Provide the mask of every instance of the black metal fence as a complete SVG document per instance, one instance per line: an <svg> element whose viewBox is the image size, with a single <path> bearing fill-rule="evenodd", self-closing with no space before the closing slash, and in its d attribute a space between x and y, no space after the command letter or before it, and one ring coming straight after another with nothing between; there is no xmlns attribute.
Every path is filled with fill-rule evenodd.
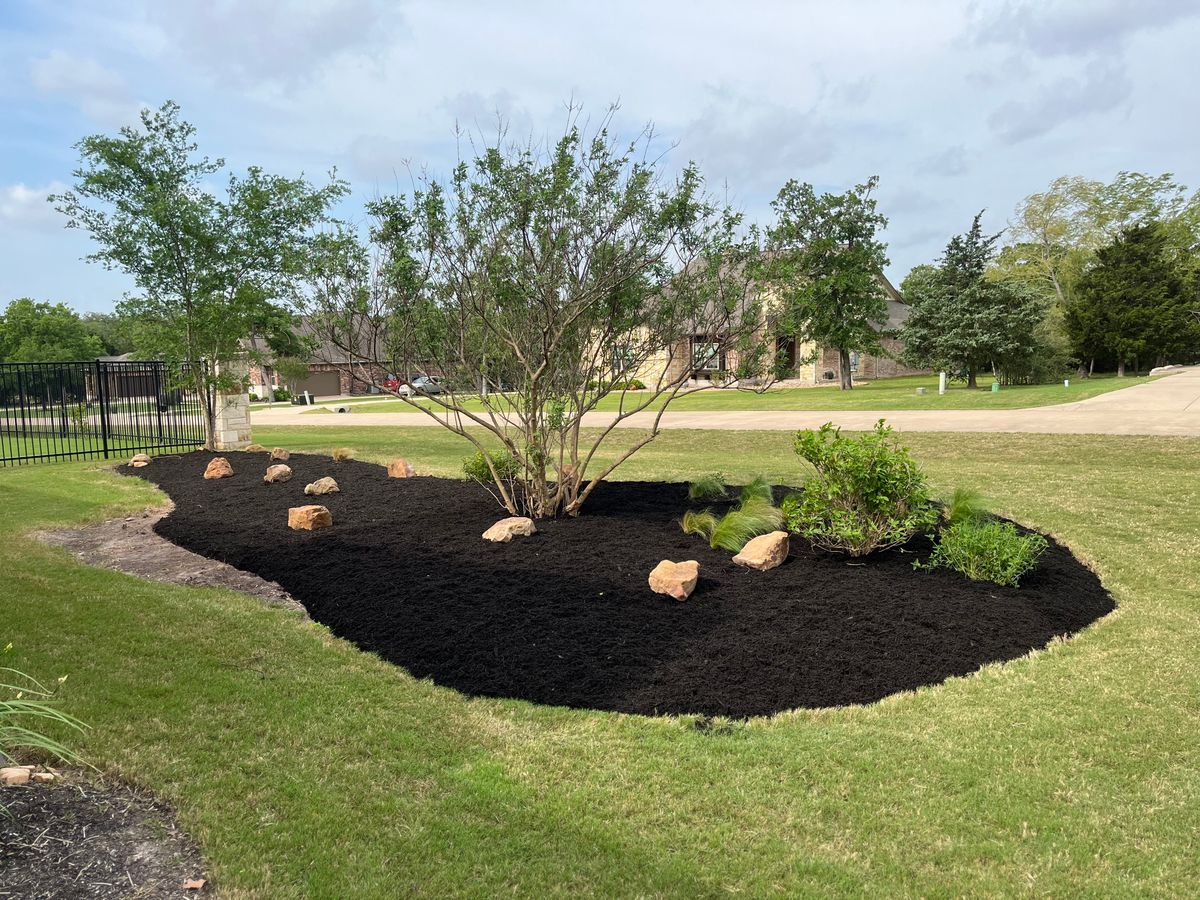
<svg viewBox="0 0 1200 900"><path fill-rule="evenodd" d="M171 449L188 449L203 445L205 438L205 408L194 390L184 389L184 374L159 362L98 361L47 363L0 363L0 467L46 461L102 458Z"/></svg>

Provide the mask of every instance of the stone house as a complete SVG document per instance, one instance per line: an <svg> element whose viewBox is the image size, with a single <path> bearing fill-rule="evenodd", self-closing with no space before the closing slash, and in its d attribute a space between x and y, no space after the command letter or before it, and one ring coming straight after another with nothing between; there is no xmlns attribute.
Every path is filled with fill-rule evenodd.
<svg viewBox="0 0 1200 900"><path fill-rule="evenodd" d="M694 334L648 358L634 376L648 384L654 383L665 372L667 380L671 381L690 370L689 378L696 383L728 381L737 364L736 351L720 352L720 336ZM895 334L911 312L899 292L883 274L877 275L886 295L887 319L878 325L883 335L881 342L887 354L882 356L851 353L851 374L857 381L925 373L929 371L905 366L897 359L904 346ZM839 381L839 354L835 349L819 347L812 343L796 344L794 340L779 336L775 348L789 361L787 382L813 385Z"/></svg>

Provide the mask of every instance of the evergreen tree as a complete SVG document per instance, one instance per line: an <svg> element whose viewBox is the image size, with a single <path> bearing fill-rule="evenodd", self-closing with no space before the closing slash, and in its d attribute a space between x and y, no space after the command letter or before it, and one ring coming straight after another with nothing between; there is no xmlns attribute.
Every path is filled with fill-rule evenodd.
<svg viewBox="0 0 1200 900"><path fill-rule="evenodd" d="M1143 361L1163 362L1174 359L1191 359L1200 349L1200 326L1193 312L1199 305L1176 254L1171 250L1169 236L1160 223L1147 223L1126 228L1112 244L1097 251L1097 263L1081 279L1077 298L1068 306L1066 321L1076 353L1088 357L1108 355L1115 358L1120 376L1130 362L1138 369Z"/></svg>
<svg viewBox="0 0 1200 900"><path fill-rule="evenodd" d="M905 344L904 360L911 365L946 370L965 376L969 387L977 386L977 374L990 365L999 372L1022 369L1038 353L1037 331L1046 315L1046 300L1028 286L1014 281L988 279L986 275L999 235L983 236L980 211L968 232L951 238L935 271L921 270L919 279L911 276L904 283L911 313L900 334Z"/></svg>

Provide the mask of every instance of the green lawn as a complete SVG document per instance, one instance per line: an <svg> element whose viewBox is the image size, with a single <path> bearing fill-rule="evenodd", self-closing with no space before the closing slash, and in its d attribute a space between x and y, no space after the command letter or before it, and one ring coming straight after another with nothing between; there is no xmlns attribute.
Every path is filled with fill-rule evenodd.
<svg viewBox="0 0 1200 900"><path fill-rule="evenodd" d="M771 389L760 394L730 389L708 389L674 400L669 409L684 411L764 410L911 410L934 409L1009 409L1034 407L1073 402L1149 381L1148 377L1097 376L1081 380L1072 379L1069 388L1061 383L1003 387L995 394L990 390L992 378L981 378L979 389L969 389L960 384L951 385L945 395L937 395L938 380L935 376L912 376L861 383L851 391L842 391L836 387ZM350 411L413 413L413 407L400 400L373 403ZM620 407L621 395L609 395L601 400L597 409L615 411ZM643 402L644 394L632 391L624 399L626 409ZM473 399L466 404L469 409L480 410L484 407L479 400ZM927 388L926 395L916 394L919 387ZM320 413L329 411L317 408L308 412Z"/></svg>
<svg viewBox="0 0 1200 900"><path fill-rule="evenodd" d="M225 591L158 585L87 567L22 535L32 528L130 513L158 499L149 486L76 463L0 471L0 602L10 662L45 680L68 673L63 707L93 725L79 748L98 766L154 789L178 807L182 823L201 842L214 884L232 897L378 897L399 895L840 896L1178 896L1200 881L1195 839L1200 820L1200 481L1195 476L1200 440L1139 437L904 434L942 491L962 482L982 489L995 509L1054 532L1099 572L1118 598L1119 610L1074 638L1014 662L867 707L804 711L699 732L688 718L655 719L471 699L414 679L292 614ZM621 470L626 477L685 478L717 468L737 479L760 473L795 482L802 474L784 433L671 431ZM363 459L406 454L422 472L455 473L465 448L434 428L260 429L257 441L299 450L352 445Z"/></svg>

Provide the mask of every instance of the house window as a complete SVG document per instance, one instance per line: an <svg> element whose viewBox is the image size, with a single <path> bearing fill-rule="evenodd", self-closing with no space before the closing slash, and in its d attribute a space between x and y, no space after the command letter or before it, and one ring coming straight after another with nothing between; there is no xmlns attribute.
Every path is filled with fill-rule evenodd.
<svg viewBox="0 0 1200 900"><path fill-rule="evenodd" d="M629 370L633 367L636 361L634 348L630 345L626 344L615 345L612 351L612 355L611 364L614 375L627 374Z"/></svg>
<svg viewBox="0 0 1200 900"><path fill-rule="evenodd" d="M692 369L699 371L723 371L725 367L725 355L722 351L721 342L712 340L709 336L693 336L692 341Z"/></svg>

